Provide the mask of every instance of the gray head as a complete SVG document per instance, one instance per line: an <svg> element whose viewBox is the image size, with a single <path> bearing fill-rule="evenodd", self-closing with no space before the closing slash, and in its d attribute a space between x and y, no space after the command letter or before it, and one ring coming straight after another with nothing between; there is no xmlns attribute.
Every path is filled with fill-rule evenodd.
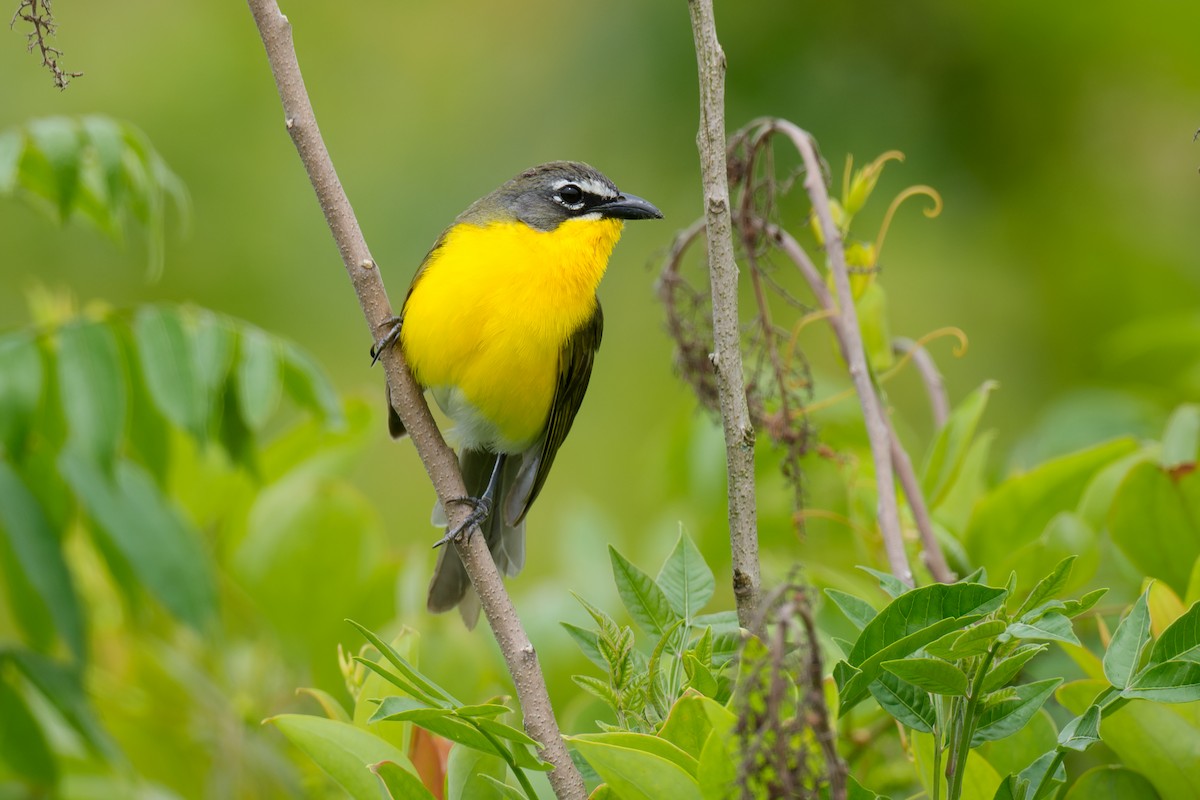
<svg viewBox="0 0 1200 800"><path fill-rule="evenodd" d="M558 161L540 165L522 172L490 194L471 205L459 218L460 222L482 224L503 219L520 221L538 230L549 232L568 219L620 219L625 220L662 218L662 213L648 201L634 195L621 193L609 178L590 166L580 162Z"/></svg>

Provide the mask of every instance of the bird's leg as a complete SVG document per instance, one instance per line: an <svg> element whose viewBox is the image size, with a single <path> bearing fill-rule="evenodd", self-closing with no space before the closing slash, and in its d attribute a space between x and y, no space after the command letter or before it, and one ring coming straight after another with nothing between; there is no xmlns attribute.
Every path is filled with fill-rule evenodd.
<svg viewBox="0 0 1200 800"><path fill-rule="evenodd" d="M499 479L506 456L503 452L497 455L494 467L483 495L479 497L469 497L453 498L447 502L470 505L472 509L469 515L463 522L447 532L445 536L434 544L434 548L447 544L465 530L469 533L474 527L483 523L490 515L498 489Z"/></svg>
<svg viewBox="0 0 1200 800"><path fill-rule="evenodd" d="M388 330L382 337L373 343L370 352L372 358L371 363L372 367L378 361L384 350L393 345L399 338L403 321L403 316L390 316L379 327L387 326Z"/></svg>

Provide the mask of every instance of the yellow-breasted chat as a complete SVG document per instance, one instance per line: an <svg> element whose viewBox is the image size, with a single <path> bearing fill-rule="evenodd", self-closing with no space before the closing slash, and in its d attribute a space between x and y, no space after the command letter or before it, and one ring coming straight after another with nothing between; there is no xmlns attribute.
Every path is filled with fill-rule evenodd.
<svg viewBox="0 0 1200 800"><path fill-rule="evenodd" d="M393 328L375 347L375 353L398 341L414 377L452 421L471 512L465 527L479 525L500 573L511 576L520 571L525 561L524 521L580 408L603 332L603 318L596 291L626 220L662 218L661 212L647 200L621 192L605 175L584 163L558 161L528 169L469 206L439 237L418 269ZM429 589L428 610L438 613L458 606L469 627L476 622L480 606L454 547L442 547ZM394 437L403 436L405 428L389 403L389 428ZM461 531L454 528L438 543L443 545Z"/></svg>

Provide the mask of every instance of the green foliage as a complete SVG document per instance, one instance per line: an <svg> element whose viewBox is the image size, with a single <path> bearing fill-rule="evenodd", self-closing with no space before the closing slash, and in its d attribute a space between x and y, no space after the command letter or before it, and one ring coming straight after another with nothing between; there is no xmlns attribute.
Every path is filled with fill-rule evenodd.
<svg viewBox="0 0 1200 800"><path fill-rule="evenodd" d="M388 797L417 798L433 796L407 754L411 744L411 725L455 743L445 776L447 795L452 798L537 798L531 775L551 768L535 754L537 743L521 730L499 719L513 713L501 697L481 704L464 704L414 666L418 643L413 631L403 631L391 645L358 623L350 622L370 643L370 649L344 662L343 669L356 703L353 716L316 690L310 690L320 701L327 718L305 715L282 715L269 720L355 799L376 800L382 787ZM521 790L504 783L510 771ZM402 694L387 694L399 689Z"/></svg>
<svg viewBox="0 0 1200 800"><path fill-rule="evenodd" d="M714 575L688 536L681 532L674 548L654 579L609 547L615 584L626 610L642 632L655 641L648 655L637 648L635 632L582 598L578 598L597 626L589 631L564 622L564 627L591 662L606 672L606 681L587 675L574 675L577 685L609 706L617 720L616 729L648 734L663 726L672 708L688 689L725 703L730 697L730 682L725 670L741 641L734 612L700 615L715 590Z"/></svg>
<svg viewBox="0 0 1200 800"><path fill-rule="evenodd" d="M922 587L902 593L873 617L862 613L863 602L838 592L831 597L861 633L833 673L839 691L840 715L844 715L870 693L884 710L905 727L932 737L919 761L928 774L921 777L935 796L989 798L994 791L996 800L1036 800L1050 796L1065 779L1061 762L1067 751L1083 751L1101 740L1101 721L1135 699L1169 703L1200 702L1200 604L1196 604L1164 628L1153 647L1147 588L1116 629L1101 664L1108 684L1062 728L1053 747L1031 759L1005 779L974 751L989 743L1015 736L1033 719L1062 682L1061 677L1015 684L1026 663L1046 650L1045 640L1079 645L1070 620L1088 611L1100 597L1094 592L1079 600L1062 600L1075 557L1065 558L1025 595L1012 613L1014 577L1006 589L971 583Z"/></svg>
<svg viewBox="0 0 1200 800"><path fill-rule="evenodd" d="M339 400L314 362L291 344L238 321L197 308L155 304L129 313L107 312L44 322L38 328L0 335L0 572L4 575L2 609L17 627L19 638L0 647L0 699L14 739L0 751L29 785L52 787L60 781L61 735L50 735L64 725L89 757L114 766L121 763L120 748L99 721L84 687L93 664L96 587L109 580L119 609L137 629L176 624L204 635L214 630L222 602L218 576L225 552L205 533L215 525L234 530L255 507L258 488L267 480L282 505L341 522L339 550L363 527L360 518L329 517L329 496L304 492L306 505L295 503L298 478L277 480L310 460L332 430L349 428ZM275 367L257 383L273 386L274 399L254 420L244 417L239 400L254 365L247 366L245 340L274 353ZM240 562L256 569L278 561L279 547L255 555L240 546ZM218 506L203 487L232 480L241 487ZM293 443L286 464L275 454L281 429ZM250 587L267 609L276 587ZM245 543L267 535L271 527L257 524ZM297 427L280 424L286 416L310 422ZM308 467L309 483L329 472ZM281 413L284 394L294 401L286 415ZM301 576L307 567L293 561L288 567Z"/></svg>
<svg viewBox="0 0 1200 800"><path fill-rule="evenodd" d="M185 222L190 208L187 189L139 129L101 114L81 117L51 117L39 119L0 132L0 196L12 196L26 200L65 223L74 216L84 218L114 240L123 241L129 219L135 220L146 232L152 276L162 272L167 208L170 202Z"/></svg>

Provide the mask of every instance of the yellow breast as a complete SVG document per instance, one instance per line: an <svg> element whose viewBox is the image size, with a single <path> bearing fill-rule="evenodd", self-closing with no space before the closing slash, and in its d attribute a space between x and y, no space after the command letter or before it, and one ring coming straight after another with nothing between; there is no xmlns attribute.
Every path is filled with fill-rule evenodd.
<svg viewBox="0 0 1200 800"><path fill-rule="evenodd" d="M448 231L441 246L431 254L405 305L401 343L417 382L431 389L445 412L455 421L461 444L507 452L523 451L539 437L545 425L555 389L560 351L567 338L591 316L595 308L595 293L622 228L621 220L567 220L550 232L540 232L516 221L483 225L460 224Z"/></svg>

